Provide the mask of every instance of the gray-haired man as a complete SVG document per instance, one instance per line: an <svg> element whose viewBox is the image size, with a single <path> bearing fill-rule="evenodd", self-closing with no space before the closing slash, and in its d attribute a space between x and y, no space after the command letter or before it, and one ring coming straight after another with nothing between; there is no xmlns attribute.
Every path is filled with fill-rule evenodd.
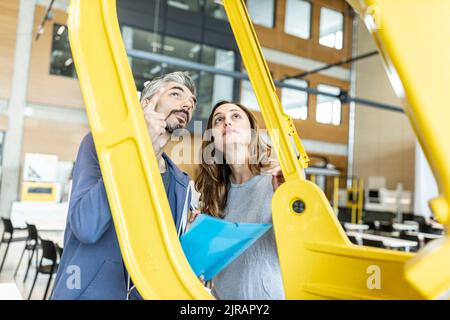
<svg viewBox="0 0 450 320"><path fill-rule="evenodd" d="M90 133L83 139L79 149L73 175L72 189L64 241L64 251L56 279L53 299L126 299L129 287L112 218L92 137ZM196 105L195 86L191 78L182 72L174 72L153 80L146 85L141 95L141 104L170 205L174 223L179 236L183 233L186 226L191 196L189 176L178 168L163 151L170 138L170 134L176 129L185 127L191 119Z"/></svg>

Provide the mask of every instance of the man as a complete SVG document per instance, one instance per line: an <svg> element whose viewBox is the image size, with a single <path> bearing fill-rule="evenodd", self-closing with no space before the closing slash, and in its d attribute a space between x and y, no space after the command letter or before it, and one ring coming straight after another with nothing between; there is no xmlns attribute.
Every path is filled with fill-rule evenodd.
<svg viewBox="0 0 450 320"><path fill-rule="evenodd" d="M64 252L56 278L53 299L126 299L128 291L128 280L126 275L106 193L91 132L82 140L78 153L73 175L72 189L64 241ZM140 101L168 198L178 235L182 234L186 225L191 194L189 186L190 178L175 165L163 151L170 138L171 133L178 128L185 128L191 119L196 105L195 84L187 74L180 72L174 72L153 80L144 87ZM133 291L133 297L140 297Z"/></svg>

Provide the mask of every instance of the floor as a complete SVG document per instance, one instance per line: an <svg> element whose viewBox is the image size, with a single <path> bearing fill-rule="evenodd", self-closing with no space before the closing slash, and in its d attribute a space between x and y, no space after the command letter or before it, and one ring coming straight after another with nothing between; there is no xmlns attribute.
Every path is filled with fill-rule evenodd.
<svg viewBox="0 0 450 320"><path fill-rule="evenodd" d="M21 266L17 275L16 279L14 279L14 273L24 246L24 242L18 242L16 243L11 243L3 269L0 275L0 284L15 283L20 294L24 300L27 299L33 281L36 274L35 258L33 258L33 263L30 269L26 282L22 282L25 274L28 261L27 252L22 260ZM48 275L39 274L38 278L31 297L31 300L42 300L48 280ZM2 260L5 252L6 244L2 244L0 248L0 264ZM2 292L0 296L4 297L8 295L8 292ZM11 289L10 293L12 298L16 297ZM5 291L9 287L5 285L1 286ZM1 226L0 228L0 238L3 231ZM54 282L52 281L52 286Z"/></svg>

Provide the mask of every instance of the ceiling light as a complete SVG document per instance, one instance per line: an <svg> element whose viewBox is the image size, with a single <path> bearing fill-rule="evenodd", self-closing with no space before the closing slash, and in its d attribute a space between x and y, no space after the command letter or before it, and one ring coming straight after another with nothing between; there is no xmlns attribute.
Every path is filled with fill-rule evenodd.
<svg viewBox="0 0 450 320"><path fill-rule="evenodd" d="M63 35L61 34L65 31L66 27L63 25L62 25L58 28L57 33L59 35Z"/></svg>

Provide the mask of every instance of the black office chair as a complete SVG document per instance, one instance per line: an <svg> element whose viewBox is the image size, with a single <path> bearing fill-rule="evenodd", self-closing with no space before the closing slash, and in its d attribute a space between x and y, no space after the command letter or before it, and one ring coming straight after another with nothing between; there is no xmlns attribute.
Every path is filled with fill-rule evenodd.
<svg viewBox="0 0 450 320"><path fill-rule="evenodd" d="M14 274L14 278L16 278L16 276L20 267L23 257L26 251L28 251L28 256L29 256L27 269L24 277L23 282L25 282L27 278L32 262L33 257L36 251L36 265L37 267L38 263L38 255L37 251L40 247L38 233L36 226L31 224L27 224L28 236L26 240L25 246L20 258Z"/></svg>
<svg viewBox="0 0 450 320"><path fill-rule="evenodd" d="M0 267L0 274L2 270L5 262L10 245L13 242L17 242L24 241L28 238L26 237L14 237L14 232L17 230L24 230L20 228L14 228L10 219L4 218L2 216L2 220L4 228L2 236L0 243L0 248L3 243L7 244L5 252Z"/></svg>
<svg viewBox="0 0 450 320"><path fill-rule="evenodd" d="M413 247L410 247L410 251L413 252L417 252L421 246L421 242L418 236L419 235L416 235L408 234L404 232L400 232L399 238L405 240L413 241L417 242L417 245Z"/></svg>
<svg viewBox="0 0 450 320"><path fill-rule="evenodd" d="M430 229L428 233L440 235L443 235L444 234L444 230L440 229L436 229L432 227L434 226L430 226L429 225Z"/></svg>
<svg viewBox="0 0 450 320"><path fill-rule="evenodd" d="M426 220L423 216L416 215L413 219L414 221L418 222L419 226L419 232L433 234L441 235L443 234L443 230L433 228L432 225L428 224Z"/></svg>
<svg viewBox="0 0 450 320"><path fill-rule="evenodd" d="M430 234L434 233L434 228L433 230L432 226L424 222L419 222L419 232L426 233L430 233Z"/></svg>
<svg viewBox="0 0 450 320"><path fill-rule="evenodd" d="M413 218L413 221L416 221L419 225L419 232L426 233L433 233L433 231L431 225L428 224L424 216L415 215Z"/></svg>
<svg viewBox="0 0 450 320"><path fill-rule="evenodd" d="M57 244L55 244L56 248L59 258L60 259L62 258L63 252L63 248L62 248Z"/></svg>
<svg viewBox="0 0 450 320"><path fill-rule="evenodd" d="M362 242L363 246L368 246L381 248L385 248L385 247L382 241L378 240L364 239L363 237Z"/></svg>
<svg viewBox="0 0 450 320"><path fill-rule="evenodd" d="M393 226L391 222L381 221L383 222L380 222L378 230L381 232L387 233L391 233L395 231L394 230Z"/></svg>
<svg viewBox="0 0 450 320"><path fill-rule="evenodd" d="M354 244L359 245L358 241L357 241L356 237L348 235L349 240Z"/></svg>
<svg viewBox="0 0 450 320"><path fill-rule="evenodd" d="M59 264L60 263L63 253L63 248L61 248L56 242L55 244L56 249L58 256L59 260ZM50 297L52 297L54 292L55 286L53 286L52 291Z"/></svg>
<svg viewBox="0 0 450 320"><path fill-rule="evenodd" d="M380 222L381 221L375 220L373 221L363 222L369 226L369 228L368 230L374 233L376 233L378 230L379 232Z"/></svg>
<svg viewBox="0 0 450 320"><path fill-rule="evenodd" d="M52 241L41 239L40 240L42 248L42 256L39 264L37 267L36 274L31 288L29 293L28 300L30 300L33 290L39 274L40 273L49 275L49 277L46 288L44 293L43 300L45 300L52 280L52 276L56 273L58 268L57 257L57 250L55 245ZM43 264L44 259L52 261L50 264Z"/></svg>
<svg viewBox="0 0 450 320"><path fill-rule="evenodd" d="M419 225L423 224L424 225L428 224L426 223L426 219L422 216L418 215L414 215L413 218L413 220L419 223Z"/></svg>

